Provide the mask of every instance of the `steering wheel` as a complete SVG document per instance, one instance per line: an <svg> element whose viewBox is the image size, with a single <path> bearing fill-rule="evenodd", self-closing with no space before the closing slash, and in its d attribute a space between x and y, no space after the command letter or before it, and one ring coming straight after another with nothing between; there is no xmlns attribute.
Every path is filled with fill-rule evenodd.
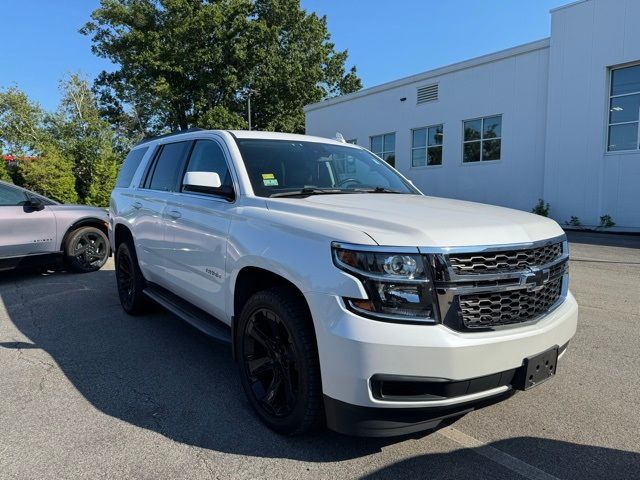
<svg viewBox="0 0 640 480"><path fill-rule="evenodd" d="M337 182L337 186L341 187L342 186L345 184L350 182L356 185L360 185L363 183L358 180L358 179L350 177Z"/></svg>

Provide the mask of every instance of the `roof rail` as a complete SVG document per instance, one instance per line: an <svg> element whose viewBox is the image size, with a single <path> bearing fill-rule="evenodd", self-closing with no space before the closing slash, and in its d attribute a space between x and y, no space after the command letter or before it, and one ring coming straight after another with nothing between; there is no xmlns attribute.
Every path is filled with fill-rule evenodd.
<svg viewBox="0 0 640 480"><path fill-rule="evenodd" d="M194 127L183 130L180 130L161 135L144 138L135 145L136 146L156 140L172 136L190 132L201 131L206 130L198 127Z"/></svg>

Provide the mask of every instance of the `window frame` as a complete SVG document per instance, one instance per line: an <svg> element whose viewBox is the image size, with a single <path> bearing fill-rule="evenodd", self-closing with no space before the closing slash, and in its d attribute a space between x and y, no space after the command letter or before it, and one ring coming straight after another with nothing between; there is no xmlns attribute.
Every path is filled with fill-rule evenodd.
<svg viewBox="0 0 640 480"><path fill-rule="evenodd" d="M192 145L190 146L188 154L180 169L179 182L176 192L182 195L187 195L197 197L201 197L223 201L225 203L235 203L238 196L238 190L229 156L225 150L224 145L216 139L210 137L192 138ZM183 191L183 185L184 177L187 171L193 152L198 141L210 141L216 143L222 152L231 182L231 186L234 194L232 200L222 194L210 193L191 191Z"/></svg>
<svg viewBox="0 0 640 480"><path fill-rule="evenodd" d="M502 134L504 113L497 113L495 114L484 115L477 117L463 119L461 123L462 136L461 161L461 165L474 165L488 163L500 162L503 160L502 143L503 136ZM500 140L500 158L491 160L487 160L483 159L483 142L493 140ZM500 117L500 137L484 138L484 123L485 119L492 118L495 117ZM465 123L475 121L477 120L481 120L480 138L473 140L465 140ZM477 161L464 161L464 149L465 145L472 143L480 143L480 159Z"/></svg>
<svg viewBox="0 0 640 480"><path fill-rule="evenodd" d="M640 108L639 106L638 119L634 121L618 122L611 122L611 107L613 99L636 95L640 95L640 90L623 94L613 95L613 75L615 71L640 66L640 62L631 63L608 68L608 89L607 94L606 117L605 142L605 154L610 155L636 153L640 152ZM612 126L627 125L636 124L636 147L633 149L610 150L611 128Z"/></svg>
<svg viewBox="0 0 640 480"><path fill-rule="evenodd" d="M370 152L382 159L386 163L390 166L395 169L396 159L397 161L396 148L397 134L396 130L391 132L388 132L380 134L372 135L369 138L369 148ZM379 153L375 152L372 148L372 140L377 137L382 137L382 146L383 150ZM385 144L384 137L388 135L394 135L394 150L385 150ZM384 158L384 155L391 153L394 155L394 165L390 165Z"/></svg>
<svg viewBox="0 0 640 480"><path fill-rule="evenodd" d="M433 168L439 168L443 167L444 163L444 122L421 127L412 128L410 132L411 137L410 150L410 168L414 169ZM436 165L428 165L428 148L438 147L442 148L442 154L441 163ZM429 146L429 139L428 132L430 128L434 128L436 127L441 127L442 131L443 139L441 144ZM413 144L414 132L418 130L426 130L425 147L414 147ZM413 164L413 150L425 149L425 165L415 166Z"/></svg>

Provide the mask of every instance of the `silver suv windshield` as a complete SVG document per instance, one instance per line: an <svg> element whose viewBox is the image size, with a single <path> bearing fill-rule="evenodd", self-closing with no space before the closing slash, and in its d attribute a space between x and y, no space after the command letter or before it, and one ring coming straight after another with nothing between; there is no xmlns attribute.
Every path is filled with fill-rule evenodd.
<svg viewBox="0 0 640 480"><path fill-rule="evenodd" d="M291 197L324 194L369 193L387 193L420 194L415 188L401 177L382 160L367 151L358 148L313 142L257 139L236 139L255 194L262 197Z"/></svg>

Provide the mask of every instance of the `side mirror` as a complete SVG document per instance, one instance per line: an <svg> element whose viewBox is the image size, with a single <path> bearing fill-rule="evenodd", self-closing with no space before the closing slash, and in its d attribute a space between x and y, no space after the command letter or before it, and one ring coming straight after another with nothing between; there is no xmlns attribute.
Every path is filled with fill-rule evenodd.
<svg viewBox="0 0 640 480"><path fill-rule="evenodd" d="M217 195L232 199L234 198L234 193L233 188L227 186L223 186L220 177L218 173L212 172L195 171L191 172L186 172L183 181L183 190L186 191L201 193Z"/></svg>
<svg viewBox="0 0 640 480"><path fill-rule="evenodd" d="M42 211L45 207L44 203L38 198L34 197L32 197L24 203L24 207L25 211L29 212L36 211Z"/></svg>

